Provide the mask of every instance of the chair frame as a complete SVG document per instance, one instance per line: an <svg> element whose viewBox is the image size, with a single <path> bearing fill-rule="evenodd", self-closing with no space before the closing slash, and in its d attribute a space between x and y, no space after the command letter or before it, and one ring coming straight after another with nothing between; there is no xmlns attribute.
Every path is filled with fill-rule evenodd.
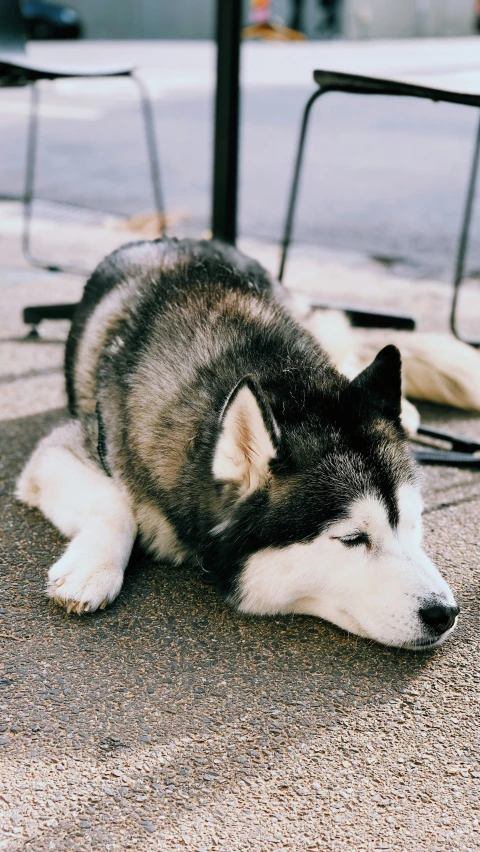
<svg viewBox="0 0 480 852"><path fill-rule="evenodd" d="M282 283L292 238L293 228L308 127L313 105L322 96L331 91L339 91L363 94L383 94L411 96L478 106L478 98L474 100L468 96L459 98L437 91L391 81L375 81L367 83L368 78L360 78L355 75L331 74L335 79L335 83L322 85L311 96L305 105L302 117L286 214L281 241L281 257L278 278ZM469 237L477 179L480 150L480 119L479 119L469 177L460 233L457 246L453 283L453 293L450 314L450 328L455 337L461 341L476 347L480 347L480 340L471 340L462 336L458 329L457 311L460 288L464 279ZM412 318L391 316L390 326L396 328L412 329L416 326ZM364 312L365 323L360 324L375 325L375 312ZM345 77L345 85L339 85L337 80L341 77ZM322 75L327 76L327 72L314 72L314 77ZM384 320L383 327L387 324Z"/></svg>
<svg viewBox="0 0 480 852"><path fill-rule="evenodd" d="M73 266L59 264L36 256L32 249L32 228L39 131L40 101L40 82L44 80L70 79L127 78L133 82L139 97L150 170L150 176L160 235L164 235L166 222L152 104L145 82L135 73L134 67L118 67L114 69L94 69L86 71L74 71L67 68L60 70L30 61L24 51L26 40L26 30L21 11L20 0L3 0L0 33L0 88L30 87L31 92L27 134L27 143L23 205L22 251L27 261L32 265L53 272L66 272L85 275L90 273ZM44 319L71 319L74 305L32 306L25 309L23 315L25 323L31 325L30 339L38 338L37 325Z"/></svg>
<svg viewBox="0 0 480 852"><path fill-rule="evenodd" d="M29 84L31 92L27 136L27 146L24 191L23 196L23 217L22 248L24 256L32 266L43 268L53 272L67 272L75 274L89 274L85 271L74 266L60 264L37 257L32 250L32 236L33 204L35 200L35 183L37 171L37 161L40 109L40 91L39 80L35 80ZM138 93L140 101L153 195L161 235L165 234L166 227L164 202L161 184L158 151L151 99L144 83L133 70L127 73L114 75L125 77L133 82ZM88 79L95 78L93 74Z"/></svg>

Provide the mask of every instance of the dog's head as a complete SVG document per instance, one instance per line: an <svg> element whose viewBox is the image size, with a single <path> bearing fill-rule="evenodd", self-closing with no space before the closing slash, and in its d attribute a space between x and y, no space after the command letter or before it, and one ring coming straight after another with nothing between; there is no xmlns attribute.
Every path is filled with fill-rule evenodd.
<svg viewBox="0 0 480 852"><path fill-rule="evenodd" d="M243 612L255 614L304 613L319 616L351 632L393 646L422 649L438 646L454 628L458 610L450 589L421 547L421 500L416 476L400 423L401 381L400 355L396 348L388 345L352 383L339 376L336 388L319 386L287 401L276 388L260 388L252 378L241 380L228 399L221 416L212 465L218 491L217 520L211 532L215 556L214 574L232 602Z"/></svg>

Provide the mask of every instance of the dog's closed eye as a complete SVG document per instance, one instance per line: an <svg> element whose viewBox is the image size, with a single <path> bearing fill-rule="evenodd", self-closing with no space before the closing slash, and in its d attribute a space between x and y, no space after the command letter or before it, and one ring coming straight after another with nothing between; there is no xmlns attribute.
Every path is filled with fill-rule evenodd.
<svg viewBox="0 0 480 852"><path fill-rule="evenodd" d="M366 546L367 550L371 550L372 546L371 540L369 536L365 533L359 532L347 536L337 537L333 537L334 539L339 541L345 546L349 548L357 547L362 545Z"/></svg>

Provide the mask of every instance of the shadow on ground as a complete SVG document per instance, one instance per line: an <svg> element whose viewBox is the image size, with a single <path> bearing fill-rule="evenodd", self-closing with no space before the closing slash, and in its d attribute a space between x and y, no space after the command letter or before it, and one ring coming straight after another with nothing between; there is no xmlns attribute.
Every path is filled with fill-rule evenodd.
<svg viewBox="0 0 480 852"><path fill-rule="evenodd" d="M462 537L462 547L451 543L458 517L450 517L442 544L443 514L460 511L466 524L465 505L439 509L440 523L430 521L453 585L465 590L463 627L446 647L424 656L390 649L347 635L320 621L308 617L257 619L244 617L226 607L192 570L155 564L135 550L120 598L105 612L81 617L69 616L43 598L46 570L61 554L65 542L37 511L26 509L12 498L15 477L37 440L66 417L64 410L37 416L1 424L3 565L0 569L0 637L4 664L0 679L0 774L14 770L19 783L11 793L11 821L6 849L21 849L26 836L15 838L15 826L32 835L36 849L139 847L140 838L152 834L153 849L178 849L178 828L189 838L186 848L210 849L215 836L219 849L268 849L280 839L290 849L307 848L319 840L334 849L370 849L381 833L392 851L410 842L414 812L417 848L432 849L440 790L451 781L467 786L465 808L473 808L476 764L476 729L470 710L479 686L470 662L476 627L468 618L479 598L470 568L477 537ZM467 472L436 472L426 473L426 486L439 489L479 495L477 481ZM444 825L449 849L469 836L470 829L458 822ZM444 791L441 815L456 807L455 791ZM356 821L367 808L369 818L358 836ZM444 410L428 410L445 422Z"/></svg>

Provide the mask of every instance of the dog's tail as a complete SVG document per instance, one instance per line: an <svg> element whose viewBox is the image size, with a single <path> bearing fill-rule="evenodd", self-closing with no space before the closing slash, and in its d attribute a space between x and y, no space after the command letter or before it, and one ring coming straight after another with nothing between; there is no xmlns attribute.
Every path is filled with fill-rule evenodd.
<svg viewBox="0 0 480 852"><path fill-rule="evenodd" d="M356 350L356 341L346 314L342 310L318 309L312 310L307 300L296 294L289 297L288 308L298 322L307 329L320 345L328 354L337 369L352 380L362 369Z"/></svg>
<svg viewBox="0 0 480 852"><path fill-rule="evenodd" d="M300 321L313 335L329 354L336 366L351 379L372 361L381 346L388 342L397 345L402 355L404 386L404 394L412 399L425 400L471 411L480 411L480 352L447 334L394 332L371 332L352 330L345 315L341 312L314 310L297 316Z"/></svg>
<svg viewBox="0 0 480 852"><path fill-rule="evenodd" d="M480 354L477 350L447 334L421 333L393 333L388 342L394 342L401 350L404 379L404 392L407 397L440 403L470 411L480 411ZM361 368L368 363L376 353L376 347L372 350L371 343L362 338L357 354Z"/></svg>

